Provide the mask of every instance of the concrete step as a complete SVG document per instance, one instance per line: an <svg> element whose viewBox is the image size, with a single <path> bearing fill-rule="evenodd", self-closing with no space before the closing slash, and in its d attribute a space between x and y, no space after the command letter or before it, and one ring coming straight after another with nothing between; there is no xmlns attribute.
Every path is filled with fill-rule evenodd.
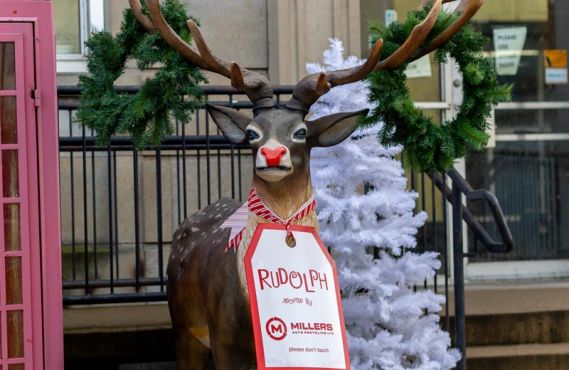
<svg viewBox="0 0 569 370"><path fill-rule="evenodd" d="M150 367L139 367L138 369L151 370L166 370L175 359L174 346L174 340L171 329L153 329L155 330L120 331L101 333L93 332L65 334L64 341L65 369L78 370L116 370L122 366L126 366L125 370L136 369L127 367L131 364L138 366L152 366Z"/></svg>
<svg viewBox="0 0 569 370"><path fill-rule="evenodd" d="M468 285L466 289L465 300L466 316L477 315L505 314L537 312L558 311L569 310L569 281L563 280L558 281L543 281L531 283L495 282L488 282L480 285L472 284ZM450 312L454 311L453 303L451 300L450 305Z"/></svg>
<svg viewBox="0 0 569 370"><path fill-rule="evenodd" d="M118 370L177 370L176 362L158 362L154 363L145 363L127 364L123 364L118 366Z"/></svg>
<svg viewBox="0 0 569 370"><path fill-rule="evenodd" d="M174 360L170 362L162 362L146 363L126 364L122 364L118 366L117 370L178 370L177 364ZM210 362L204 370L216 370L212 362Z"/></svg>
<svg viewBox="0 0 569 370"><path fill-rule="evenodd" d="M467 368L470 370L569 370L569 343L559 343L555 344L534 344L512 345L488 346L469 347L467 350Z"/></svg>
<svg viewBox="0 0 569 370"><path fill-rule="evenodd" d="M530 344L537 343L544 344L569 343L569 310L567 311L552 311L508 314L486 315L480 315L468 316L466 320L466 335L467 343L472 346L505 345Z"/></svg>
<svg viewBox="0 0 569 370"><path fill-rule="evenodd" d="M466 322L466 339L469 346L533 344L531 343L551 344L569 342L569 280L557 280L555 281L516 282L487 282L468 285L465 292ZM453 295L451 290L450 295L449 310L452 317L454 314L454 308Z"/></svg>
<svg viewBox="0 0 569 370"><path fill-rule="evenodd" d="M168 310L168 306L166 302L157 302L155 303L113 305L108 304L102 305L78 306L66 307L63 313L65 334L109 333L114 332L127 332L149 330L171 329L171 322Z"/></svg>

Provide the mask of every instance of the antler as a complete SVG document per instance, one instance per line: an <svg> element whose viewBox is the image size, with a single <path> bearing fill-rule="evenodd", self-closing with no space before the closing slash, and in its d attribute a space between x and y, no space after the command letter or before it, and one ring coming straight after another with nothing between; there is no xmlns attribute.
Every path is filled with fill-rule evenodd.
<svg viewBox="0 0 569 370"><path fill-rule="evenodd" d="M370 55L365 63L358 67L335 71L327 73L323 72L312 74L302 79L295 87L293 91L293 96L285 106L292 109L308 112L310 106L316 102L320 96L329 91L332 87L355 82L364 78L373 71L384 70L393 70L398 68L406 62L415 60L435 50L445 44L477 12L485 0L462 0L453 13L460 15L449 27L442 32L426 46L418 50L428 36L435 24L443 3L449 2L454 0L435 0L432 7L427 16L423 21L414 27L409 36L401 46L387 58L380 61L381 51L383 40L379 39L372 48Z"/></svg>
<svg viewBox="0 0 569 370"><path fill-rule="evenodd" d="M443 45L463 27L478 11L484 3L485 0L461 0L461 1L454 11L455 14L460 14L460 16L448 27L443 31L423 50L414 57L413 61L435 50ZM453 0L446 0L444 2L455 1Z"/></svg>
<svg viewBox="0 0 569 370"><path fill-rule="evenodd" d="M129 0L129 4L135 17L148 32L159 32L163 39L182 56L199 68L222 75L230 79L233 87L246 93L249 98L254 104L254 109L263 108L269 108L274 106L273 91L266 77L258 73L242 68L235 62L228 63L213 55L195 22L191 19L187 21L187 25L199 51L194 51L191 46L176 33L166 21L161 11L159 0L146 0L150 18L144 14L139 0Z"/></svg>

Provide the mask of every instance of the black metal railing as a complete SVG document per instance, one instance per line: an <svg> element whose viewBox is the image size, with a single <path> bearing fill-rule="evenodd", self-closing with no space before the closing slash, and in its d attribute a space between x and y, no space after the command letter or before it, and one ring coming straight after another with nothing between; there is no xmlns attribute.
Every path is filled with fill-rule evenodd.
<svg viewBox="0 0 569 370"><path fill-rule="evenodd" d="M509 229L497 198L490 192L486 190L474 190L456 170L452 169L448 173L451 183L450 202L452 206L453 250L453 267L455 314L455 334L454 338L456 347L461 350L462 357L458 364L457 369L466 370L466 324L464 282L464 258L476 255L479 241L489 253L506 253L512 250L514 244L512 235ZM499 232L500 240L495 240L477 221L473 219L468 210L463 204L463 197L468 201L484 201L491 211ZM472 251L465 251L463 236L463 219L469 225L475 239L476 248ZM445 193L448 193L447 186L440 181Z"/></svg>
<svg viewBox="0 0 569 370"><path fill-rule="evenodd" d="M222 197L244 200L249 187L253 161L246 145L230 145L211 122L204 109L200 109L189 124L175 123L175 135L166 138L158 145L150 145L138 153L129 137L114 137L108 145L99 145L90 131L75 124L74 115L79 105L79 90L75 87L59 87L60 162L64 288L64 305L160 301L166 299L164 269L172 234L177 225L194 212ZM456 171L452 170L445 174L428 174L408 172L410 187L418 192L417 211L427 211L429 219L418 233L418 251L439 251L442 267L440 273L417 289L430 288L445 295L447 304L442 315L445 329L450 330L453 313L449 312L450 284L454 284L455 316L455 343L464 352L464 288L463 259L476 253L479 244L491 253L505 253L513 247L512 237L496 198L487 191L474 191ZM229 87L205 86L204 91L209 102L250 111L252 106L243 95ZM466 200L484 200L491 210L501 240L496 241L469 211ZM462 221L470 228L474 246L471 251L464 251ZM290 96L293 87L283 86L274 88L277 104ZM136 93L137 87L119 88L124 93ZM452 209L452 217L446 217ZM464 368L464 361L458 368Z"/></svg>

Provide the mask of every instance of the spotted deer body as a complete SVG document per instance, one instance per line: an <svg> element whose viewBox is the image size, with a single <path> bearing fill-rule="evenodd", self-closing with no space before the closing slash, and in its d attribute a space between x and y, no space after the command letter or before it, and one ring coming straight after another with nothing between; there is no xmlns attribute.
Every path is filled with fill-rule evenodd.
<svg viewBox="0 0 569 370"><path fill-rule="evenodd" d="M269 222L264 218L249 212L241 241L235 252L228 249L230 229L222 227L224 221L236 212L242 204L223 198L193 215L183 223L175 233L167 271L168 279L167 285L170 311L176 336L178 360L181 369L202 369L211 350L217 369L255 369L255 359L248 293L244 268L244 256L255 228L260 223ZM357 126L359 117L367 111L335 114L312 122L304 121L304 114L291 110L274 108L265 110L250 118L239 112L223 107L209 106L208 111L225 136L234 143L250 142L252 148L255 167L252 184L259 198L275 215L284 220L289 219L313 196L310 175L309 154L311 147L333 145L350 135ZM312 211L291 223L318 228L316 213Z"/></svg>
<svg viewBox="0 0 569 370"><path fill-rule="evenodd" d="M292 98L281 107L275 105L272 88L264 76L224 61L213 55L195 23L189 19L188 26L198 50L194 49L171 29L161 13L159 0L146 0L148 16L138 0L129 0L133 14L148 32L158 32L168 44L197 67L229 78L233 87L245 93L254 105L252 117L230 108L219 106L208 106L208 111L226 139L235 144L250 143L254 161L253 186L260 200L280 219L287 220L313 196L310 175L310 152L312 148L335 145L345 139L357 128L360 117L367 114L367 110L337 113L311 121L305 119L310 107L332 87L359 81L373 71L398 69L405 62L417 59L443 45L475 14L484 0L461 0L456 11L460 14L451 25L425 46L425 41L434 25L443 3L450 0L433 0L431 9L424 21L414 27L408 39L385 59L380 59L383 40L377 40L366 62L358 67L326 73L318 73L307 76L294 87ZM249 299L244 274L244 257L252 234L259 223L269 221L250 212L242 239L235 253L227 250L231 230L223 227L224 222L240 208L241 204L229 199L222 199L186 219L174 234L167 270L167 288L169 307L174 331L179 369L201 370L206 368L211 356L217 370L248 370L256 367ZM312 211L292 223L318 228L317 215Z"/></svg>

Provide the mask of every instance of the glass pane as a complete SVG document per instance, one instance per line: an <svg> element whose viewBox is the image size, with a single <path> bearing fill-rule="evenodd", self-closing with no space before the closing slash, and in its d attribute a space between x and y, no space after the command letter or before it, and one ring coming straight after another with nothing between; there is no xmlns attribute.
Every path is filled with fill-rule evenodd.
<svg viewBox="0 0 569 370"><path fill-rule="evenodd" d="M81 51L80 38L80 20L79 5L80 1L76 0L58 0L53 2L54 5L56 37L56 48L58 54L79 54Z"/></svg>
<svg viewBox="0 0 569 370"><path fill-rule="evenodd" d="M5 251L15 251L20 250L20 219L19 204L4 204L4 235Z"/></svg>
<svg viewBox="0 0 569 370"><path fill-rule="evenodd" d="M3 196L4 198L13 197L18 197L19 195L18 163L18 150L4 150L2 153L2 166Z"/></svg>
<svg viewBox="0 0 569 370"><path fill-rule="evenodd" d="M24 364L11 364L8 366L8 370L25 370Z"/></svg>
<svg viewBox="0 0 569 370"><path fill-rule="evenodd" d="M7 311L8 333L8 358L19 358L24 356L23 328L23 315L22 311Z"/></svg>
<svg viewBox="0 0 569 370"><path fill-rule="evenodd" d="M0 98L0 117L1 139L1 143L6 144L12 144L17 143L17 102L15 96L4 96Z"/></svg>
<svg viewBox="0 0 569 370"><path fill-rule="evenodd" d="M427 101L430 102L441 101L440 74L440 65L434 59L434 55L428 55L410 64L406 70L407 78L406 82L412 97L415 102Z"/></svg>
<svg viewBox="0 0 569 370"><path fill-rule="evenodd" d="M0 90L15 90L15 42L0 42Z"/></svg>
<svg viewBox="0 0 569 370"><path fill-rule="evenodd" d="M513 101L567 101L569 97L569 86L567 82L567 59L566 52L569 47L569 24L562 15L569 13L569 2L565 0L504 0L504 1L487 1L475 17L476 25L490 40L487 48L488 56L492 58L496 67L499 82L513 84ZM560 61L552 64L555 59Z"/></svg>
<svg viewBox="0 0 569 370"><path fill-rule="evenodd" d="M22 272L21 257L5 257L6 265L6 280L7 284L6 303L9 305L18 304L22 304Z"/></svg>
<svg viewBox="0 0 569 370"><path fill-rule="evenodd" d="M569 110L565 109L518 109L514 110L495 110L496 126L496 134L524 134L547 133L569 133Z"/></svg>
<svg viewBox="0 0 569 370"><path fill-rule="evenodd" d="M569 170L569 141L528 141L524 142L498 142L496 148L489 148L483 153L470 154L467 160L467 178L472 187L488 189L496 195L499 200L516 244L512 252L504 255L490 255L484 252L475 260L520 260L569 258ZM497 238L498 234L490 209L481 202L471 202L470 208L477 219Z"/></svg>
<svg viewBox="0 0 569 370"><path fill-rule="evenodd" d="M440 74L440 65L434 59L431 54L409 65L406 71L408 76L407 85L410 91L414 101L441 101ZM360 0L360 13L362 56L369 56L369 45L368 41L369 29L370 24L377 23L386 24L386 15L395 12L400 20L404 19L408 11L417 10L418 0Z"/></svg>

